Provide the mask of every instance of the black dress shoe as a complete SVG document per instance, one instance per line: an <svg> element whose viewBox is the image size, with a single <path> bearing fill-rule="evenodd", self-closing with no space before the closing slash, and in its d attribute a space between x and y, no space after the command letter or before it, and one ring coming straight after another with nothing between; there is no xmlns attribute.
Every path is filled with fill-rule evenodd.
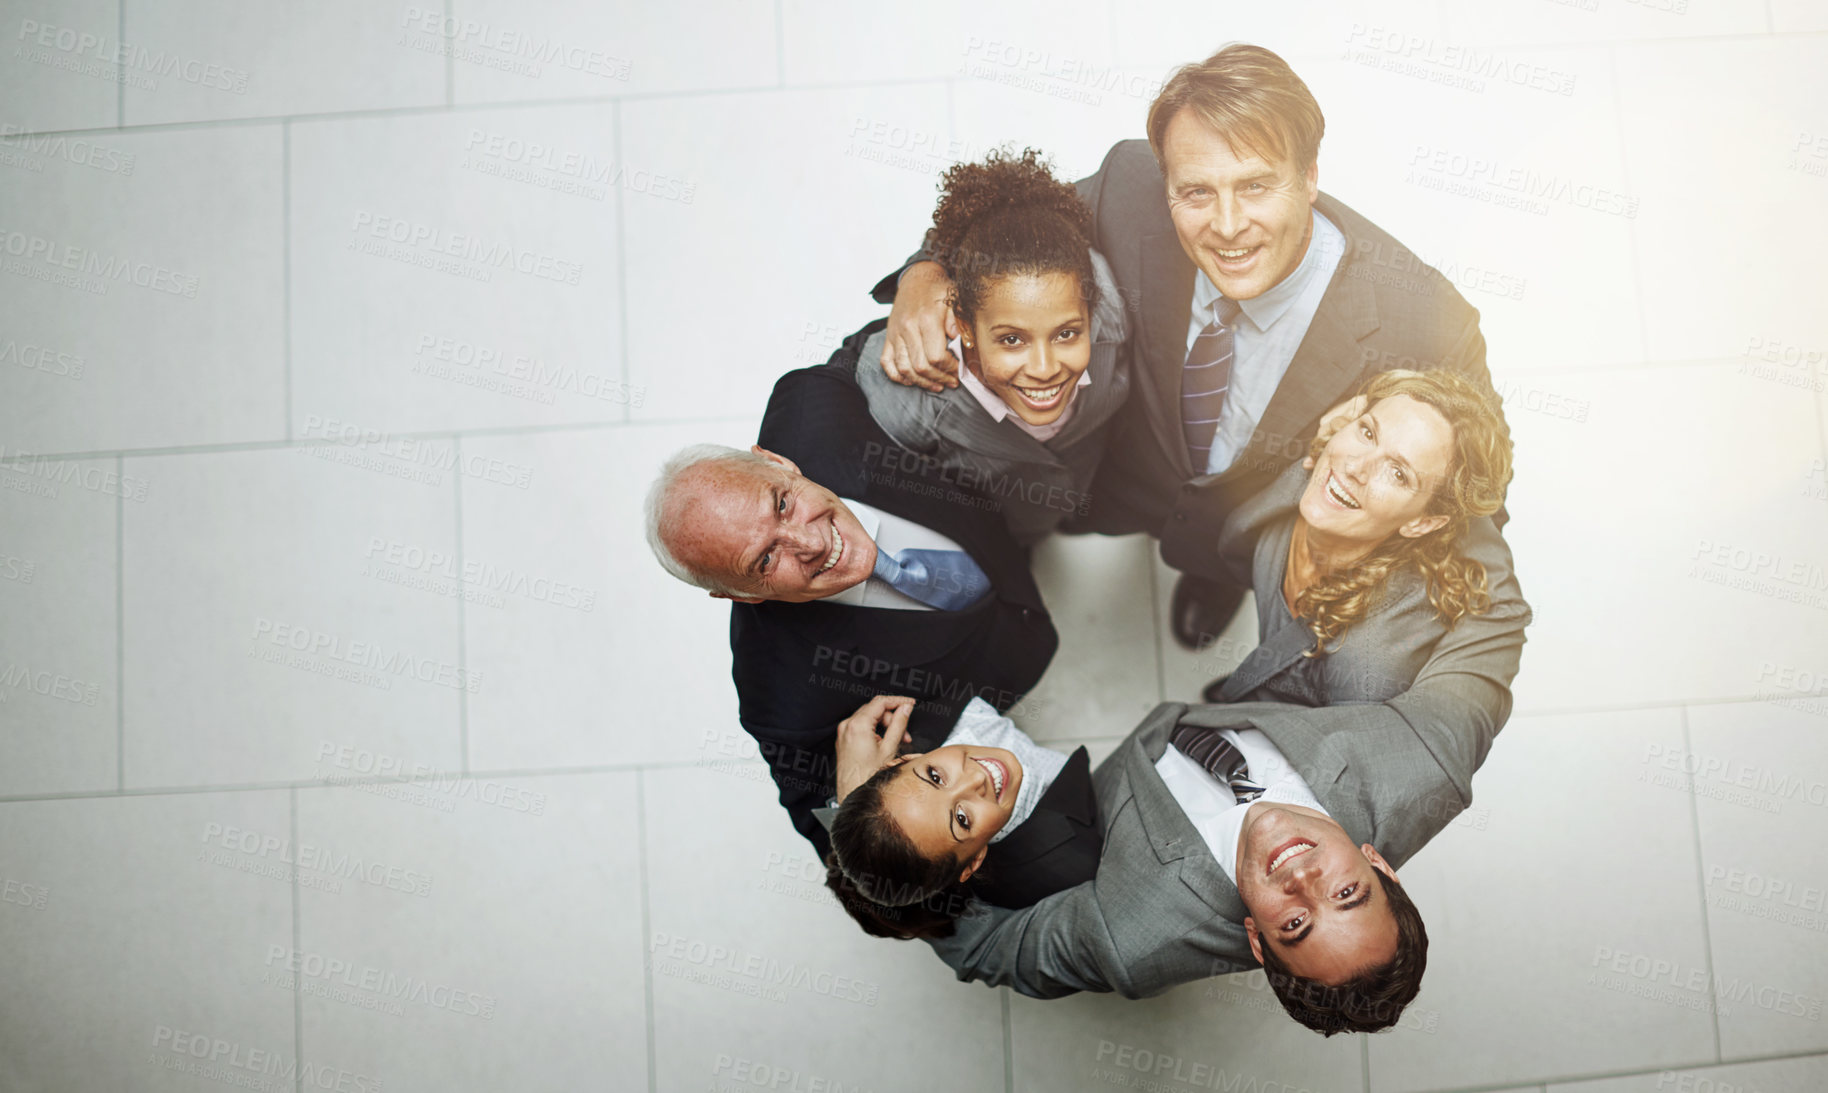
<svg viewBox="0 0 1828 1093"><path fill-rule="evenodd" d="M1199 651L1214 642L1237 611L1243 596L1243 588L1230 582L1221 582L1183 574L1178 579L1173 592L1170 610L1170 626L1177 643L1191 651Z"/></svg>

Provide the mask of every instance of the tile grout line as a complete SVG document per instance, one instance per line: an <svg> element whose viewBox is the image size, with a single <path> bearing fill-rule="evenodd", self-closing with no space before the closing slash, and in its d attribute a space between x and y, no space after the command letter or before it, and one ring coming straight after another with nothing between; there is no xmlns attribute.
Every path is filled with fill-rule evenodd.
<svg viewBox="0 0 1828 1093"><path fill-rule="evenodd" d="M290 140L291 122L287 120L281 124L282 148L282 346L284 435L288 442L293 440L292 293L291 216L291 167Z"/></svg>
<svg viewBox="0 0 1828 1093"><path fill-rule="evenodd" d="M627 425L651 426L694 425L753 420L753 415L739 414L631 420L625 408L623 421L610 420L479 427L475 428L389 432L389 439L439 439L463 436L518 436L618 428ZM292 445L297 439L290 436L281 439L117 449L94 449L78 451L42 452L0 458L0 470L25 462L110 458L117 455L140 456L185 455L268 450ZM1504 370L1506 377L1576 376L1669 367L1728 367L1736 358L1712 357L1677 360L1650 360L1615 364ZM311 438L311 442L321 446L341 443L333 439Z"/></svg>
<svg viewBox="0 0 1828 1093"><path fill-rule="evenodd" d="M1163 640L1163 613L1160 607L1160 586L1161 580L1160 567L1155 564L1155 553L1151 548L1148 559L1148 567L1150 586L1150 604L1152 616L1152 629L1154 638L1158 703L1166 701L1166 653Z"/></svg>
<svg viewBox="0 0 1828 1093"><path fill-rule="evenodd" d="M1694 776L1690 774L1690 796L1691 832L1695 849L1704 949L1707 960L1707 979L1712 997L1708 1009L1713 1033L1715 1062L1719 1063L1723 1056L1718 1007L1719 994L1712 951L1712 933L1707 901L1705 871L1698 813L1698 802ZM1688 707L1684 705L1681 709L1681 720L1684 755L1694 755Z"/></svg>
<svg viewBox="0 0 1828 1093"><path fill-rule="evenodd" d="M141 132L187 130L268 125L284 121L320 121L359 120L409 116L605 104L624 101L659 101L702 98L708 99L785 92L836 92L883 87L904 87L939 84L951 78L943 74L880 80L855 80L776 86L764 84L685 91L664 91L590 95L560 96L543 99L478 101L455 104L410 105L164 122L152 122L134 126L103 125L64 129L23 130L8 137L71 136L102 133L117 135L128 129Z"/></svg>
<svg viewBox="0 0 1828 1093"><path fill-rule="evenodd" d="M132 790L96 791L75 790L0 795L0 804L51 800L182 795L191 794L321 788L329 783L315 778L270 781L136 787ZM580 764L561 766L485 769L462 772L470 779L538 778L639 771L678 770L705 766L701 757ZM1682 702L1628 706L1516 711L1512 717L1618 713L1685 707ZM337 778L336 785L423 785L431 779L399 776L373 775L365 777ZM1049 737L1038 742L1045 744L1073 744L1119 741L1122 733L1067 737ZM1691 700L1687 705L1732 705L1767 701L1756 696L1732 699ZM759 756L729 761L764 766Z"/></svg>
<svg viewBox="0 0 1828 1093"><path fill-rule="evenodd" d="M647 940L651 937L651 916L649 887L644 773L638 768L635 773L636 794L638 863L641 901L641 938L644 980L646 1027L647 1083L649 1093L657 1093L657 1060L655 1052L655 1031L652 956Z"/></svg>
<svg viewBox="0 0 1828 1093"><path fill-rule="evenodd" d="M775 0L775 87L782 88L788 85L788 29L786 25L786 16L781 10L781 0ZM1766 0L1766 4L1770 4L1770 0Z"/></svg>
<svg viewBox="0 0 1828 1093"><path fill-rule="evenodd" d="M295 974L294 979L293 1000L295 1093L303 1093L304 1060L302 1046L302 974ZM290 869L292 948L295 953L301 951L298 870ZM289 835L292 847L298 846L298 806L297 788L289 790Z"/></svg>
<svg viewBox="0 0 1828 1093"><path fill-rule="evenodd" d="M116 716L117 742L117 792L124 791L124 614L124 491L117 491L115 497L116 532L115 538L117 579L115 601L117 625L116 636L117 641L115 662L117 686ZM116 482L124 481L124 457L116 456Z"/></svg>
<svg viewBox="0 0 1828 1093"><path fill-rule="evenodd" d="M56 130L28 130L10 136L48 136L120 131L129 128L143 131L208 128L228 126L270 124L283 120L306 121L353 119L420 114L521 109L614 102L724 97L742 94L809 91L837 91L943 83L953 78L949 75L941 74L878 80L844 80L815 83L746 86L600 95L561 96L545 99L466 102L462 104L387 107L152 123L135 126L118 125ZM1727 42L1763 42L1775 36L1787 39L1828 38L1828 29L1691 36L1680 38L1621 39L1574 43L1562 42L1512 43L1510 47L1522 51L1566 50L1573 48L1598 50L1625 47L1656 47ZM1289 60L1333 60L1330 53L1287 53Z"/></svg>
<svg viewBox="0 0 1828 1093"><path fill-rule="evenodd" d="M470 772L470 759L468 749L468 698L470 677L467 665L467 615L464 595L455 596L457 613L458 675L458 716L460 755L460 772L467 777ZM453 475L454 524L454 558L460 591L464 569L462 484L464 475L458 473ZM461 438L453 438L453 467L462 467Z"/></svg>
<svg viewBox="0 0 1828 1093"><path fill-rule="evenodd" d="M1002 1025L1004 1063L1005 1093L1014 1093L1014 1068L1010 989L1005 986L999 990Z"/></svg>
<svg viewBox="0 0 1828 1093"><path fill-rule="evenodd" d="M620 344L620 377L624 394L632 392L630 381L628 287L626 250L628 229L624 191L626 187L616 186L615 191L615 228L617 235L618 332ZM620 101L611 104L612 139L612 153L615 163L623 165L624 135L624 120ZM621 407L622 424L628 424L632 419L631 398L625 400Z"/></svg>
<svg viewBox="0 0 1828 1093"><path fill-rule="evenodd" d="M1670 1065L1647 1068L1614 1070L1550 1076L1543 1080L1520 1087L1515 1081L1468 1086L1450 1086L1414 1091L1414 1093L1505 1093L1533 1085L1546 1091L1549 1084L1573 1084L1608 1079L1667 1074L1675 1068ZM1828 1059L1828 1053L1817 1047L1796 1051L1722 1060L1718 1063L1675 1064L1683 1068L1695 1070L1812 1058Z"/></svg>
<svg viewBox="0 0 1828 1093"><path fill-rule="evenodd" d="M123 449L101 449L52 453L20 452L0 458L0 470L17 470L22 466L35 466L43 463L112 458L117 456L144 457L267 451L291 447L299 443L319 447L360 447L337 439L309 437ZM383 434L386 440L426 440L539 435L635 427L718 424L756 421L756 414L732 414L685 418L658 418L639 421L615 421L611 420L484 427L468 429L390 432Z"/></svg>

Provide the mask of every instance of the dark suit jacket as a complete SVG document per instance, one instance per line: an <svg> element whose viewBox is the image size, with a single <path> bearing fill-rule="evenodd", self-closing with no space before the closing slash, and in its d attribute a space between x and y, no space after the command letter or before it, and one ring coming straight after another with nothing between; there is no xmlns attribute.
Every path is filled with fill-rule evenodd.
<svg viewBox="0 0 1828 1093"><path fill-rule="evenodd" d="M1303 455L1324 411L1354 393L1366 376L1389 369L1451 368L1490 386L1477 312L1449 282L1386 232L1324 192L1314 206L1341 230L1347 246L1312 323L1249 443L1223 475L1195 474L1185 444L1179 409L1195 268L1180 246L1169 215L1162 174L1145 140L1114 144L1097 173L1075 184L1094 215L1094 245L1110 262L1134 322L1127 345L1132 357L1132 390L1092 490L1091 516L1074 529L1116 534L1145 531L1160 538L1163 559L1181 571L1224 580L1227 574L1215 548L1225 517ZM876 300L892 302L898 271L874 287Z"/></svg>
<svg viewBox="0 0 1828 1093"><path fill-rule="evenodd" d="M1005 908L1026 908L1046 897L1091 879L1096 873L1102 845L1093 778L1086 749L1079 746L1069 757L1068 761L1026 820L1000 842L992 845L984 866L972 877L971 891L977 899Z"/></svg>
<svg viewBox="0 0 1828 1093"><path fill-rule="evenodd" d="M882 326L879 320L850 337L825 365L791 371L777 382L765 412L757 443L795 461L807 477L839 495L920 524L957 542L989 575L993 592L979 604L958 613L861 607L826 602L733 604L730 634L741 725L756 738L778 786L780 802L823 859L830 849L827 834L813 814L835 791L835 727L875 693L906 694L918 699L908 729L921 750L941 745L965 704L978 696L1005 712L1039 681L1057 646L1057 636L1028 567L1027 551L1012 540L998 512L960 487L903 462L893 442L874 422L853 374L860 343ZM1015 866L1025 825L995 848L998 868L1014 891L1024 891ZM1068 795L1062 788L1063 815L1080 815L1085 809ZM1051 823L1043 822L1024 842L1044 842ZM1088 865L1067 884L1090 876Z"/></svg>

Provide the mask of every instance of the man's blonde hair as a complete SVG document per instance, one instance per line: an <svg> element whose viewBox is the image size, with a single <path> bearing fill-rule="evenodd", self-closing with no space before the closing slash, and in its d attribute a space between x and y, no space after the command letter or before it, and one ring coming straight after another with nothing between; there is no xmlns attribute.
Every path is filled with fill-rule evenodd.
<svg viewBox="0 0 1828 1093"><path fill-rule="evenodd" d="M1233 42L1204 61L1184 65L1170 77L1150 107L1146 135L1159 164L1166 170L1162 149L1171 119L1186 108L1240 152L1249 151L1270 162L1290 161L1303 171L1315 163L1324 130L1324 116L1307 86L1278 54L1258 46Z"/></svg>

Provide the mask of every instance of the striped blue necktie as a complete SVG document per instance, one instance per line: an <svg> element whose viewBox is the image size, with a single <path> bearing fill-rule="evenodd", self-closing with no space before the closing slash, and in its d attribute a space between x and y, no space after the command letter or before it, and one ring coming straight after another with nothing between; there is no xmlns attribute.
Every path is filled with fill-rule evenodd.
<svg viewBox="0 0 1828 1093"><path fill-rule="evenodd" d="M1188 447L1193 473L1197 475L1206 473L1217 428L1230 384L1234 356L1235 326L1240 307L1236 301L1221 297L1213 305L1214 318L1198 335L1188 352L1183 373L1181 412L1185 439Z"/></svg>

